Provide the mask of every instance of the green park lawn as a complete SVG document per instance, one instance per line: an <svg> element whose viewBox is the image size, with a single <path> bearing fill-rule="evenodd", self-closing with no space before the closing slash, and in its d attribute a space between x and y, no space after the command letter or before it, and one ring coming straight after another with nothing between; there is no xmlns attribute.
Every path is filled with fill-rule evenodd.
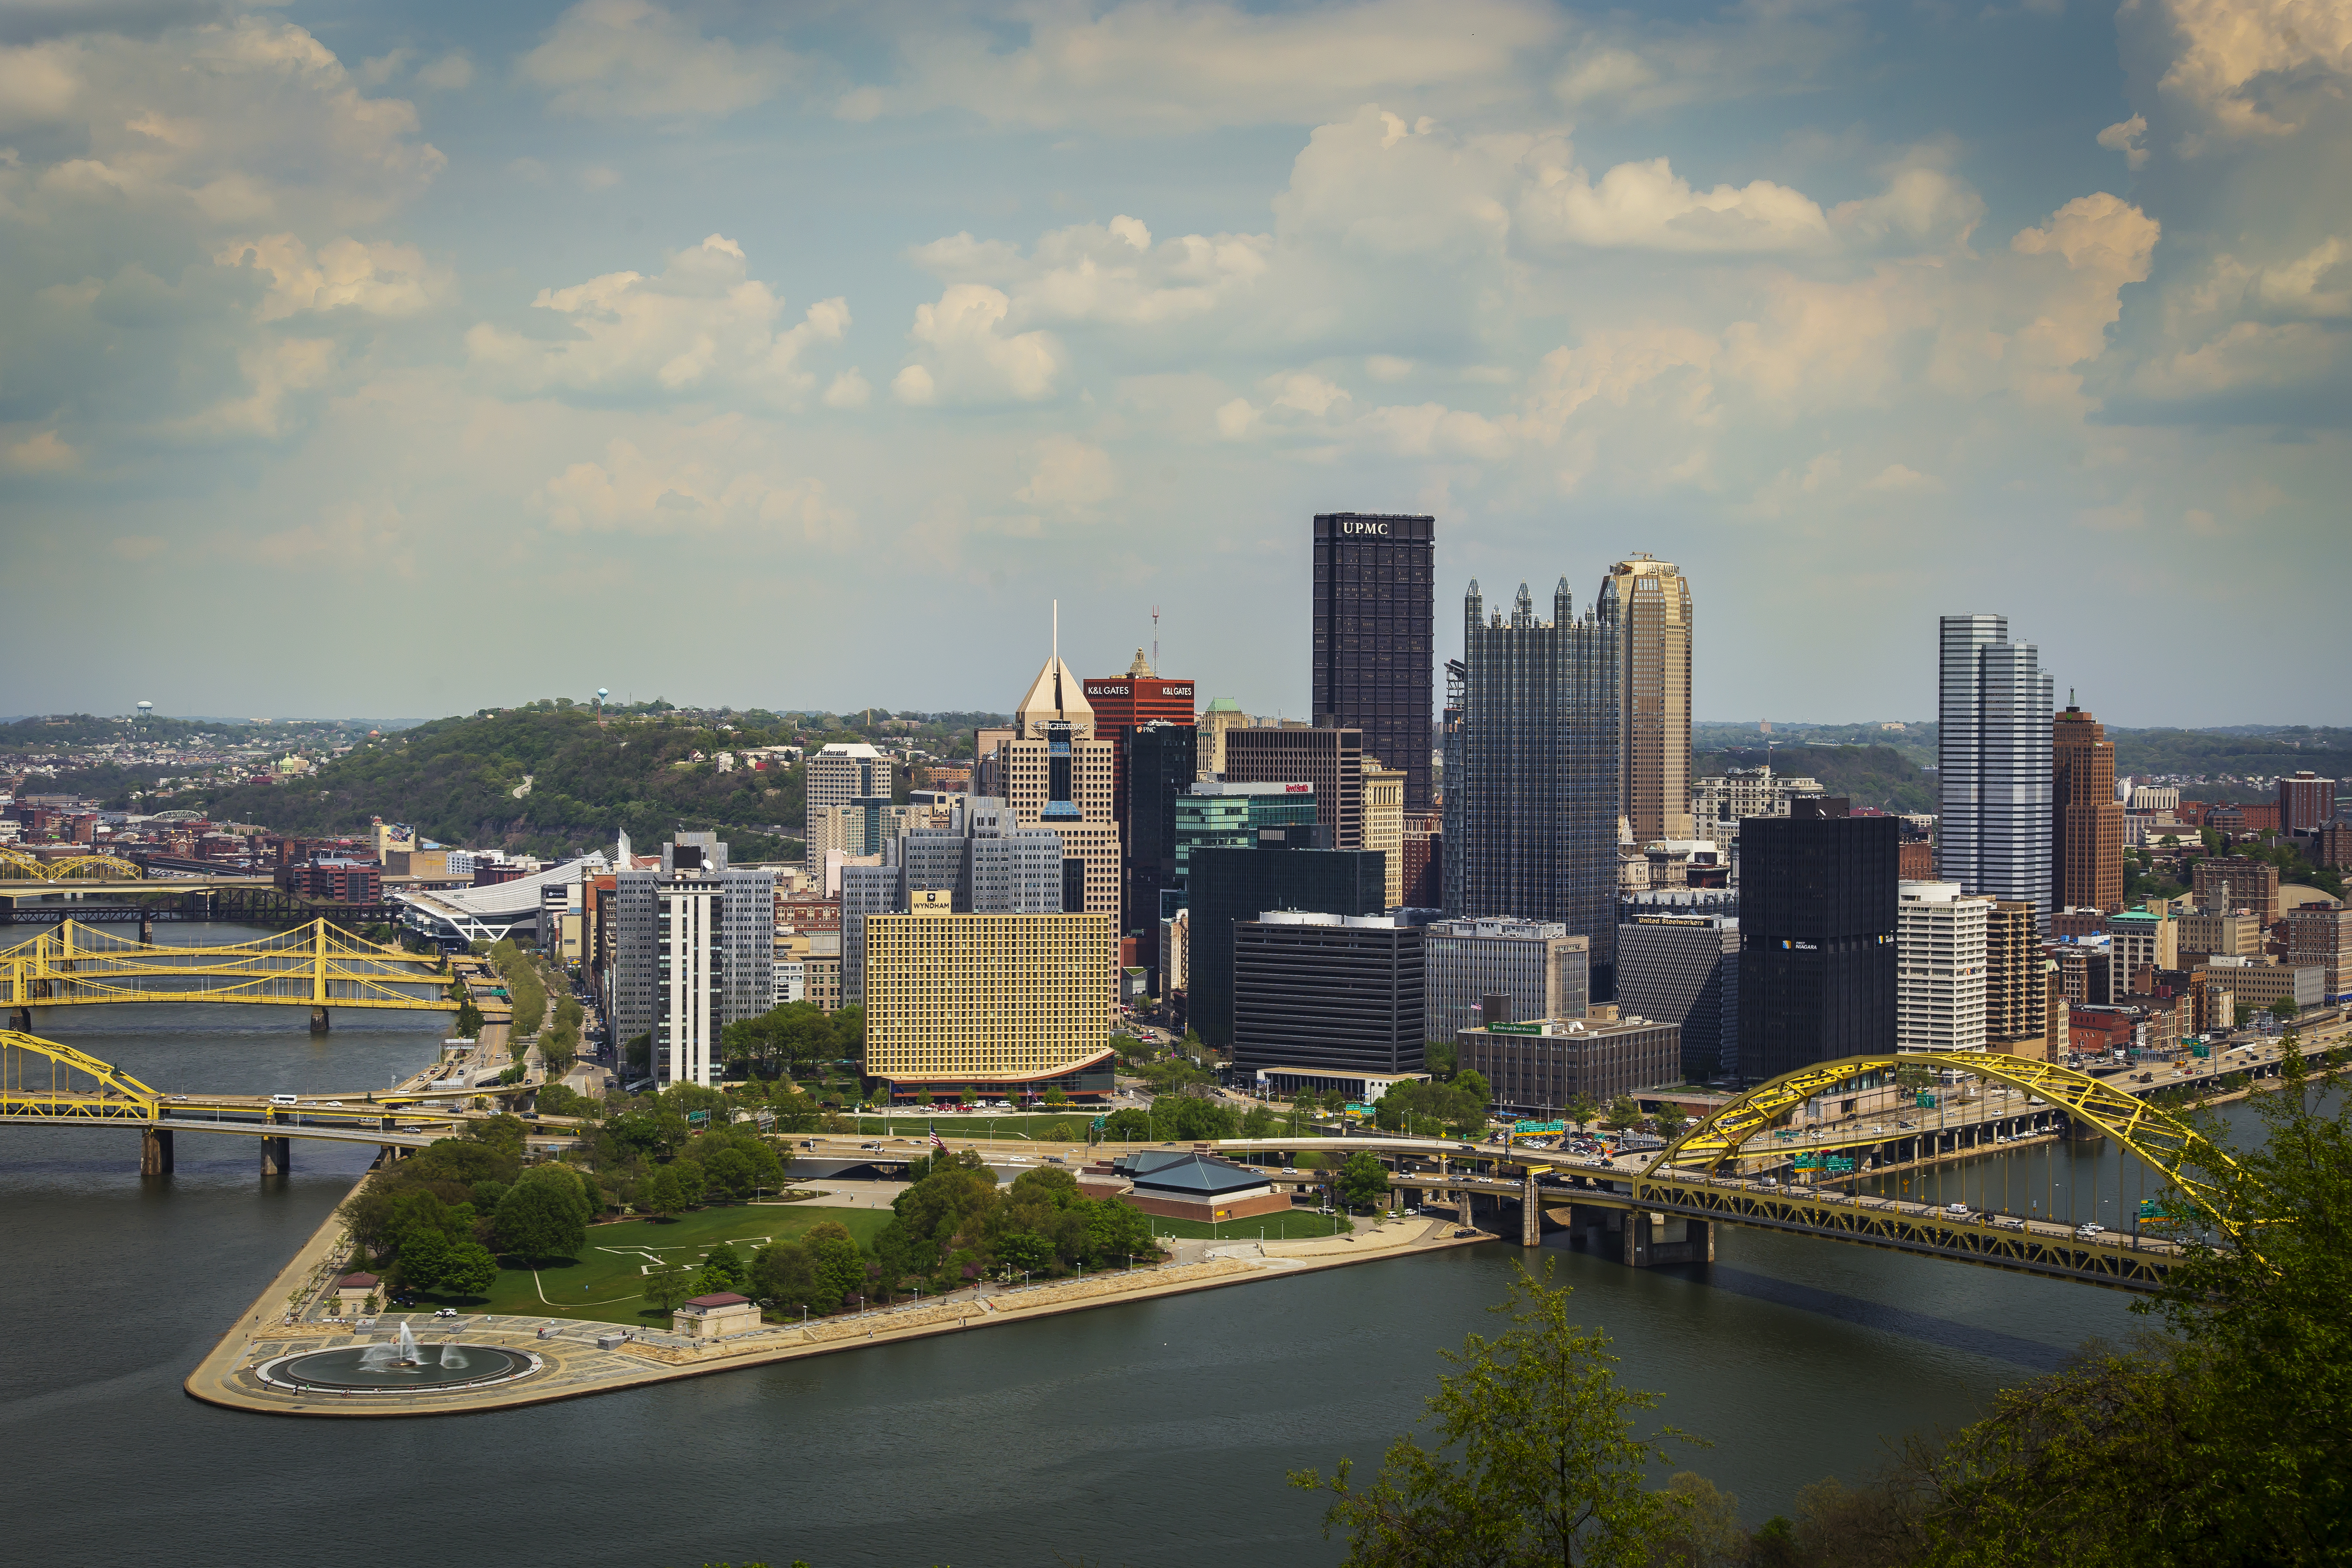
<svg viewBox="0 0 2352 1568"><path fill-rule="evenodd" d="M1349 1227L1345 1216L1325 1216L1305 1208L1218 1223L1214 1226L1203 1222L1150 1216L1154 1234L1165 1237L1231 1240L1257 1240L1262 1230L1265 1240L1297 1239L1339 1234Z"/></svg>
<svg viewBox="0 0 2352 1568"><path fill-rule="evenodd" d="M591 1226L580 1258L556 1261L537 1270L503 1268L484 1304L450 1302L500 1314L530 1315L668 1328L668 1316L643 1298L643 1271L652 1258L697 1266L720 1242L730 1242L746 1263L768 1242L797 1236L825 1220L840 1223L868 1250L892 1216L887 1210L823 1208L803 1204L715 1206L688 1212L668 1220L633 1220Z"/></svg>

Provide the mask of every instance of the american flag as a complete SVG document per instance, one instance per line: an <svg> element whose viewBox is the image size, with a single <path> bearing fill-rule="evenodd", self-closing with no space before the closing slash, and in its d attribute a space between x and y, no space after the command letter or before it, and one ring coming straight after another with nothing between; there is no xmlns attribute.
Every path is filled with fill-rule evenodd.
<svg viewBox="0 0 2352 1568"><path fill-rule="evenodd" d="M929 1132L929 1142L938 1150L943 1152L945 1146L943 1139L934 1129Z"/></svg>

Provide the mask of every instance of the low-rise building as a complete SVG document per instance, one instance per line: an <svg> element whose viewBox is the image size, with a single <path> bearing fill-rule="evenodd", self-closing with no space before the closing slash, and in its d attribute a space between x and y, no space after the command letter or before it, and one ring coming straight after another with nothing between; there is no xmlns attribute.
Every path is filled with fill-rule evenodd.
<svg viewBox="0 0 2352 1568"><path fill-rule="evenodd" d="M1617 1001L1622 1012L1681 1026L1682 1076L1691 1082L1737 1075L1739 930L1736 915L1623 905L1617 937Z"/></svg>
<svg viewBox="0 0 2352 1568"><path fill-rule="evenodd" d="M1637 1017L1602 1022L1576 1019L1508 1023L1464 1028L1456 1033L1458 1067L1481 1073L1491 1085L1495 1104L1507 1113L1556 1116L1580 1097L1604 1105L1618 1096L1681 1081L1680 1026Z"/></svg>
<svg viewBox="0 0 2352 1568"><path fill-rule="evenodd" d="M2202 966L2211 984L2232 992L2239 1018L2272 1008L2282 1000L2290 1001L2300 1011L2320 1006L2326 998L2324 971L2318 964L2284 964L2216 956Z"/></svg>
<svg viewBox="0 0 2352 1568"><path fill-rule="evenodd" d="M713 1340L758 1329L761 1321L761 1309L746 1297L731 1292L718 1292L692 1298L673 1311L673 1331L680 1336L698 1340Z"/></svg>
<svg viewBox="0 0 2352 1568"><path fill-rule="evenodd" d="M1232 1162L1197 1152L1142 1151L1118 1157L1112 1166L1133 1185L1119 1200L1142 1212L1159 1216L1210 1223L1285 1212L1293 1206L1291 1197L1260 1173Z"/></svg>

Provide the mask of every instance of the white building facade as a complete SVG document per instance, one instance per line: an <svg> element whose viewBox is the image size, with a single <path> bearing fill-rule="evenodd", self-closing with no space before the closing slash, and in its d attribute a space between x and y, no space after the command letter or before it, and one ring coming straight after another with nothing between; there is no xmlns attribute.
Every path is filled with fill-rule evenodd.
<svg viewBox="0 0 2352 1568"><path fill-rule="evenodd" d="M1987 1047L1988 925L1995 900L1968 894L1958 883L1907 881L1898 884L1897 938L1897 1047L1898 1050L1979 1051Z"/></svg>

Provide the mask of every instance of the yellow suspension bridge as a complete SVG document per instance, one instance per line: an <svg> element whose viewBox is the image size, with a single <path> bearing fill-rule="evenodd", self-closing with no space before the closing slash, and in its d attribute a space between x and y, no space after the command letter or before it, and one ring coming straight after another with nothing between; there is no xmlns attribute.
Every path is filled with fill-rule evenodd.
<svg viewBox="0 0 2352 1568"><path fill-rule="evenodd" d="M49 882L141 880L144 875L140 867L117 857L98 853L46 860L12 847L0 844L0 882Z"/></svg>
<svg viewBox="0 0 2352 1568"><path fill-rule="evenodd" d="M152 1002L254 1004L310 1006L312 1033L326 1032L329 1007L451 1012L439 957L368 942L320 919L284 932L242 943L187 947L140 943L70 920L0 952L0 1001L12 1010L12 1025L29 1030L31 1008Z"/></svg>
<svg viewBox="0 0 2352 1568"><path fill-rule="evenodd" d="M291 1139L376 1144L386 1151L412 1150L459 1132L481 1113L439 1104L434 1091L364 1092L299 1096L172 1095L152 1088L119 1068L62 1044L18 1031L0 1031L0 1123L124 1126L142 1132L142 1174L165 1174L173 1170L174 1132L186 1131L262 1138L262 1173L285 1174ZM576 1119L528 1117L527 1142L535 1150L554 1151L576 1142ZM462 1098L497 1096L491 1089L464 1091Z"/></svg>

